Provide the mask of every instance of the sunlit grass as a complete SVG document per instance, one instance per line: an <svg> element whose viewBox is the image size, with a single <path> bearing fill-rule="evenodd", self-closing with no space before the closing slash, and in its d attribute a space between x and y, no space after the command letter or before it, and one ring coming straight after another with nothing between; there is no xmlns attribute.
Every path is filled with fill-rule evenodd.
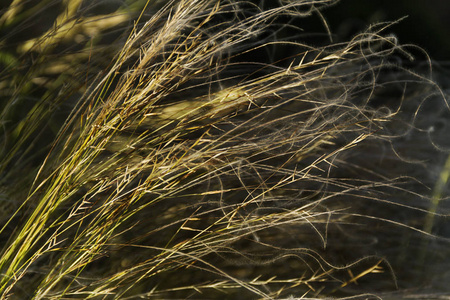
<svg viewBox="0 0 450 300"><path fill-rule="evenodd" d="M6 66L0 78L2 106L3 146L0 166L1 206L12 203L8 209L2 209L0 236L2 240L0 292L2 299L137 299L142 298L171 299L271 299L337 297L387 293L425 281L420 272L425 262L448 267L449 259L418 261L425 246L420 237L427 239L445 193L443 177L449 171L446 165L441 174L441 187L432 196L427 188L435 184L425 172L432 168L422 159L422 148L440 157L446 154L428 140L417 152L410 149L427 134L429 111L421 111L428 99L438 99L441 115L448 113L445 94L430 77L403 66L414 57L394 37L383 35L388 24L376 24L347 43L329 45L328 37L312 46L296 26L335 1L289 1L269 9L246 1L179 1L127 1L108 14L94 14L95 7L81 1L60 1L51 28L42 28L38 36L15 41L8 33L0 42L1 63ZM53 6L53 2L14 1L5 7L0 22L2 33L28 24L39 10ZM447 241L437 241L434 248L445 257Z"/></svg>

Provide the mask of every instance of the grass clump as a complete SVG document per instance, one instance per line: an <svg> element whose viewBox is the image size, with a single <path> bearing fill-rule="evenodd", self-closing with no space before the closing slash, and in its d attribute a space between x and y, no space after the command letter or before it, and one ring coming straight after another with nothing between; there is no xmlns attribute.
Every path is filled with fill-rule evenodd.
<svg viewBox="0 0 450 300"><path fill-rule="evenodd" d="M395 38L382 33L390 24L376 24L343 45L330 43L329 39L303 34L300 25L337 1L319 0L255 3L243 1L184 0L180 1L123 1L105 13L99 2L71 1L14 1L2 7L0 52L4 69L1 74L3 143L1 162L2 240L0 293L4 299L187 299L310 299L324 297L350 297L375 298L397 295L430 298L429 287L437 294L447 292L438 282L448 264L445 233L422 229L425 223L444 224L446 198L444 189L439 190L440 206L429 209L436 171L445 157L445 131L432 123L449 117L445 94L431 77L411 68L413 46L400 46ZM21 31L32 25L38 11L59 9L52 24L31 38Z"/></svg>

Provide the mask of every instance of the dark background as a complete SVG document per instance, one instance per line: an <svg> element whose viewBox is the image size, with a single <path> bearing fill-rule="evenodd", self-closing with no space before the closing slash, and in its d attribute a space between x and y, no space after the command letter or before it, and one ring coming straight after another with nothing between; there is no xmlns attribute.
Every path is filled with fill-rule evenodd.
<svg viewBox="0 0 450 300"><path fill-rule="evenodd" d="M382 21L395 21L405 16L409 16L407 18L389 28L386 32L395 34L398 38L401 44L405 44L412 43L420 46L426 50L434 60L450 62L450 0L342 0L337 4L322 11L329 25L332 32L337 35L336 38L338 42L347 40L357 33L362 31L367 28L369 24Z"/></svg>

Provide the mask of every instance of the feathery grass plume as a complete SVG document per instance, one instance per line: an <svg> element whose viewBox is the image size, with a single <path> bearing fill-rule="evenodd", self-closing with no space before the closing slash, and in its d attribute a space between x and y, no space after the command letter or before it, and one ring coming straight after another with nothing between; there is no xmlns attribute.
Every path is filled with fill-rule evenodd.
<svg viewBox="0 0 450 300"><path fill-rule="evenodd" d="M445 158L444 132L431 142L431 112L444 121L449 112L444 93L430 77L411 70L412 55L391 36L382 35L388 24L377 24L342 45L312 39L300 31L301 24L336 0L305 0L255 4L242 1L182 0L157 2L127 1L107 14L93 14L94 8L83 1L13 1L0 19L1 30L30 24L29 16L41 9L62 5L62 13L56 15L50 30L12 45L13 34L2 39L0 51L6 68L0 79L0 86L13 86L3 92L2 116L5 144L1 167L2 205L12 201L14 210L2 213L2 242L0 292L2 299L185 299L308 299L330 297L357 297L377 299L399 289L401 294L429 293L426 289L406 290L418 286L434 288L436 294L447 291L438 284L441 271L448 269L448 241L433 235L433 243L421 243L428 235L422 231L424 220L444 222L445 207L428 212L431 194L428 188L434 185L433 171ZM425 254L423 261L417 260L426 246L438 255ZM64 111L61 121L50 118L58 110ZM15 110L19 102L28 110L25 115ZM442 189L439 204L447 202ZM18 176L25 169L29 177ZM37 104L27 104L31 97Z"/></svg>

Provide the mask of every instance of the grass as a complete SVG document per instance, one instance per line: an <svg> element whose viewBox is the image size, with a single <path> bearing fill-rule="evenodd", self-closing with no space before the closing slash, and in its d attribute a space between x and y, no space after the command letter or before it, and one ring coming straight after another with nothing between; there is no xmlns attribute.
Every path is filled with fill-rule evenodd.
<svg viewBox="0 0 450 300"><path fill-rule="evenodd" d="M446 297L445 273L449 265L445 224L447 193L443 179L436 179L436 171L446 157L444 129L430 127L449 117L445 91L434 82L429 57L416 46L400 45L395 37L383 34L391 24L375 24L345 44L330 43L331 36L305 35L299 26L337 1L319 0L255 3L240 1L125 1L103 8L101 2L16 0L1 6L0 31L2 149L0 165L1 226L0 293L2 299L306 299L333 297L368 298ZM54 16L51 24L38 24L38 15ZM427 62L425 72L413 59Z"/></svg>

